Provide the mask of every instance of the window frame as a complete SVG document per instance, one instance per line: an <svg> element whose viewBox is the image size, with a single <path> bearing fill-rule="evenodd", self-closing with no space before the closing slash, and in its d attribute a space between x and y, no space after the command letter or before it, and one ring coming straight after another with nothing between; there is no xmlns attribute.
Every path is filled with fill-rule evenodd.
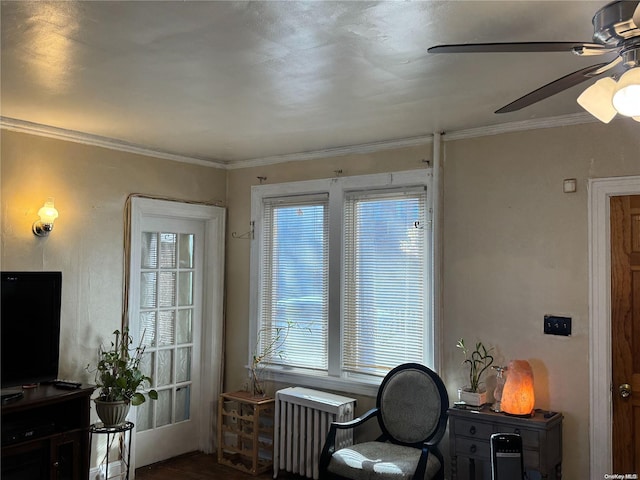
<svg viewBox="0 0 640 480"><path fill-rule="evenodd" d="M251 186L251 215L254 233L251 243L250 264L250 311L248 365L250 365L257 338L261 284L263 217L263 200L269 198L302 195L329 194L328 228L329 256L328 314L329 320L328 337L329 351L327 372L317 372L277 366L265 366L265 378L279 382L340 391L369 396L375 396L382 378L356 375L343 376L341 370L342 346L342 319L343 297L342 289L344 248L343 227L343 207L346 194L353 191L368 191L422 187L426 188L427 206L426 211L427 221L423 228L429 230L425 262L430 274L425 293L429 298L427 304L425 333L427 337L425 344L431 346L429 354L425 353L423 364L437 370L438 334L436 324L434 298L435 270L434 245L435 237L433 226L434 184L432 167L422 169L388 173L352 176Z"/></svg>

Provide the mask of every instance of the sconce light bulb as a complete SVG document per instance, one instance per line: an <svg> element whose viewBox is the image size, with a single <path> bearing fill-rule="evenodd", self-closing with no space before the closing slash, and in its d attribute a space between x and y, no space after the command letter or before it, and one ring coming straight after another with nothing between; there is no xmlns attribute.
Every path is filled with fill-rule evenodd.
<svg viewBox="0 0 640 480"><path fill-rule="evenodd" d="M43 223L50 223L52 224L59 215L57 210L54 206L53 198L48 198L43 207L39 208L38 215Z"/></svg>
<svg viewBox="0 0 640 480"><path fill-rule="evenodd" d="M52 230L55 219L59 216L57 209L55 207L53 198L49 197L42 207L39 209L38 214L41 220L34 222L32 229L33 233L38 236L48 236Z"/></svg>

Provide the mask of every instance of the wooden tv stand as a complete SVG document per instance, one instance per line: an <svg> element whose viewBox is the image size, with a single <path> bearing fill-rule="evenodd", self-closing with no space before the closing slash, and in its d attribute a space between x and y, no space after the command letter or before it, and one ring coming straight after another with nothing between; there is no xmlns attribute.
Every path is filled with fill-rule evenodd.
<svg viewBox="0 0 640 480"><path fill-rule="evenodd" d="M95 387L87 385L71 390L57 388L52 385L41 385L35 388L23 390L24 397L2 404L1 408L2 436L1 453L2 459L1 476L3 480L13 480L30 478L88 480L90 456L89 447L90 398Z"/></svg>

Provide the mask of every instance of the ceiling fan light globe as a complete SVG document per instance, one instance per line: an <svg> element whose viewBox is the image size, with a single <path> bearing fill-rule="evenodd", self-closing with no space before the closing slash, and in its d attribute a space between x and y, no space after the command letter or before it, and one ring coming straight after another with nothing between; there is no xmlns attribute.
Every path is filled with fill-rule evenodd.
<svg viewBox="0 0 640 480"><path fill-rule="evenodd" d="M589 113L604 123L609 123L615 116L617 112L612 103L611 99L617 84L612 78L607 77L599 80L585 90L577 99L578 104Z"/></svg>
<svg viewBox="0 0 640 480"><path fill-rule="evenodd" d="M613 105L620 114L631 117L640 116L640 85L631 85L620 89L614 94L613 101Z"/></svg>
<svg viewBox="0 0 640 480"><path fill-rule="evenodd" d="M622 115L630 117L640 116L640 66L629 70L622 75L619 80L615 91L612 98L612 102L615 109Z"/></svg>

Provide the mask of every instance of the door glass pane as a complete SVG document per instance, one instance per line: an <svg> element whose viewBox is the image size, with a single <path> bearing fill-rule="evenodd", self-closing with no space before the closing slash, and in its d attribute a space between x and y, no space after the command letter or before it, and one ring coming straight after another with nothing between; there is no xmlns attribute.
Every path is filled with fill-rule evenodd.
<svg viewBox="0 0 640 480"><path fill-rule="evenodd" d="M188 306L193 304L193 272L189 271L179 272L179 286L178 297L180 306Z"/></svg>
<svg viewBox="0 0 640 480"><path fill-rule="evenodd" d="M189 419L190 397L190 386L184 386L176 389L176 399L175 418L175 422L185 421Z"/></svg>
<svg viewBox="0 0 640 480"><path fill-rule="evenodd" d="M154 308L156 305L156 296L157 274L154 272L141 272L140 289L140 304L141 308Z"/></svg>
<svg viewBox="0 0 640 480"><path fill-rule="evenodd" d="M153 232L143 232L141 240L141 267L144 269L152 269L157 268L157 234Z"/></svg>
<svg viewBox="0 0 640 480"><path fill-rule="evenodd" d="M159 350L157 353L158 362L156 376L156 384L159 386L169 385L172 381L173 361L173 350Z"/></svg>
<svg viewBox="0 0 640 480"><path fill-rule="evenodd" d="M158 346L162 346L173 345L175 341L175 310L159 310Z"/></svg>
<svg viewBox="0 0 640 480"><path fill-rule="evenodd" d="M172 390L170 389L158 391L158 399L154 402L156 402L156 427L167 425L171 423L172 402Z"/></svg>
<svg viewBox="0 0 640 480"><path fill-rule="evenodd" d="M160 272L159 297L159 307L165 307L174 306L175 304L176 280L176 276L175 272L164 272Z"/></svg>
<svg viewBox="0 0 640 480"><path fill-rule="evenodd" d="M176 234L168 233L161 233L160 236L160 268L175 268L176 264L176 244L177 238Z"/></svg>
<svg viewBox="0 0 640 480"><path fill-rule="evenodd" d="M136 419L136 428L138 432L146 430L152 428L153 412L153 406L152 404L153 400L148 400L141 405L137 406Z"/></svg>
<svg viewBox="0 0 640 480"><path fill-rule="evenodd" d="M149 400L136 408L136 428L138 432L145 431L145 435L155 435L153 431L161 427L164 432L171 424L196 419L191 417L191 402L192 392L197 394L197 386L192 377L198 374L198 364L194 358L194 328L198 326L200 276L195 248L196 235L192 233L143 232L141 238L141 252L140 271L133 275L140 275L140 302L138 306L137 325L145 350L140 366L144 375L152 379L152 386L145 382L144 389L155 388L158 393L158 399L154 401ZM173 226L166 226L167 230L171 230Z"/></svg>
<svg viewBox="0 0 640 480"><path fill-rule="evenodd" d="M177 339L177 344L192 343L192 309L182 309L178 310L177 323L176 333Z"/></svg>
<svg viewBox="0 0 640 480"><path fill-rule="evenodd" d="M193 262L194 242L194 234L179 234L179 268L193 268L194 264Z"/></svg>
<svg viewBox="0 0 640 480"><path fill-rule="evenodd" d="M191 380L191 347L177 348L176 382L183 382Z"/></svg>
<svg viewBox="0 0 640 480"><path fill-rule="evenodd" d="M154 384L155 380L153 372L154 372L154 364L155 352L145 352L141 358L140 367L141 372L146 376L152 378L152 386L156 386ZM148 382L145 382L145 387L148 387Z"/></svg>
<svg viewBox="0 0 640 480"><path fill-rule="evenodd" d="M149 311L147 312L140 312L140 328L142 332L142 345L146 347L155 346L156 317L156 311Z"/></svg>

